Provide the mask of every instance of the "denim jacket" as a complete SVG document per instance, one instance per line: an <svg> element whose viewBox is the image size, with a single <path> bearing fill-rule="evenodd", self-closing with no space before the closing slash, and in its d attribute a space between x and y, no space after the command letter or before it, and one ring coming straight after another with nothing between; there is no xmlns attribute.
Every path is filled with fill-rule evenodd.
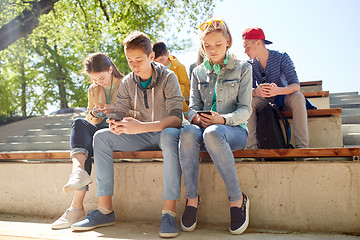
<svg viewBox="0 0 360 240"><path fill-rule="evenodd" d="M191 78L191 83L189 111L188 118L190 123L196 114L195 110L210 110L212 106L215 84L217 80L216 97L217 112L226 119L226 125L233 126L247 123L247 119L250 117L252 110L251 106L252 96L252 68L250 64L245 61L238 60L234 55L231 55L229 62L226 66L222 68L220 73L216 74L213 70L209 70L202 64L196 67L193 71Z"/></svg>

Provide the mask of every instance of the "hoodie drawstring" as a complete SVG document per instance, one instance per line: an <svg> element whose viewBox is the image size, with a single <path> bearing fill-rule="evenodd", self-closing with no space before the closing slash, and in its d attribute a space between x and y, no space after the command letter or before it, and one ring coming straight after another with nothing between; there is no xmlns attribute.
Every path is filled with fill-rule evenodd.
<svg viewBox="0 0 360 240"><path fill-rule="evenodd" d="M151 117L153 123L154 120L154 107L155 103L154 88L152 88L152 115ZM137 111L136 107L137 101L137 88L135 88L135 93L134 106L134 110ZM144 92L144 99L147 99L146 89ZM145 107L148 108L149 108L148 103L147 105L147 100L145 100Z"/></svg>
<svg viewBox="0 0 360 240"><path fill-rule="evenodd" d="M137 101L137 88L135 88L135 93L134 106L134 110L137 111L136 107Z"/></svg>
<svg viewBox="0 0 360 240"><path fill-rule="evenodd" d="M152 123L154 120L154 86L152 89Z"/></svg>

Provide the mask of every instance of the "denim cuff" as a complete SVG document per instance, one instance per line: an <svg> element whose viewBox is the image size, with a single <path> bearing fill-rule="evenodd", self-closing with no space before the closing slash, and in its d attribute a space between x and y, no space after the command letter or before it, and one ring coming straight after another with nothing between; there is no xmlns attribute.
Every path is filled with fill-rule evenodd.
<svg viewBox="0 0 360 240"><path fill-rule="evenodd" d="M76 190L78 191L89 191L89 186L87 185L79 189Z"/></svg>
<svg viewBox="0 0 360 240"><path fill-rule="evenodd" d="M70 154L70 158L72 158L73 155L77 153L83 153L85 156L87 160L88 156L88 151L86 149L82 148L75 148L71 150Z"/></svg>
<svg viewBox="0 0 360 240"><path fill-rule="evenodd" d="M229 201L236 201L240 200L243 196L242 197L242 192L240 192L240 195L235 197L232 197L228 196Z"/></svg>

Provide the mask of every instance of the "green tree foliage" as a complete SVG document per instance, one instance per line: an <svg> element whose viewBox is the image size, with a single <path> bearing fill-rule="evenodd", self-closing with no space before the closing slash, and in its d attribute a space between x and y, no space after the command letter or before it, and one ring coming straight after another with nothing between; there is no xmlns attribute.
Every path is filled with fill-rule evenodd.
<svg viewBox="0 0 360 240"><path fill-rule="evenodd" d="M147 33L152 40L166 40L169 46L180 48L186 47L186 39L178 40L177 38L169 39L169 34L175 34L181 31L194 31L198 23L210 15L214 6L213 0L72 0L40 0L36 1L10 0L0 0L0 30L11 21L24 15L24 11L34 9L34 5L43 2L53 2L53 10L46 14L36 14L39 24L27 36L18 40L4 50L0 51L0 114L9 116L20 115L32 115L43 114L50 105L56 105L60 108L77 107L87 107L87 89L90 84L88 78L81 73L83 59L91 52L104 52L111 57L122 73L127 74L130 70L127 64L121 41L132 31L137 30Z"/></svg>

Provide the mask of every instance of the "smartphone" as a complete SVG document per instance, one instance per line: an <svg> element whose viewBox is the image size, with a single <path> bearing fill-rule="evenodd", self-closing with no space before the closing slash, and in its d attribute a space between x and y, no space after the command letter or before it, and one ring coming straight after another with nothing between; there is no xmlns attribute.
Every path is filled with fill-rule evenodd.
<svg viewBox="0 0 360 240"><path fill-rule="evenodd" d="M210 110L199 110L195 112L200 115L206 117L203 115L212 115Z"/></svg>
<svg viewBox="0 0 360 240"><path fill-rule="evenodd" d="M119 121L121 120L117 119L117 115L114 113L106 113L107 118L110 119L114 119L115 121Z"/></svg>
<svg viewBox="0 0 360 240"><path fill-rule="evenodd" d="M260 84L260 86L269 86L271 84L269 83L264 83Z"/></svg>

